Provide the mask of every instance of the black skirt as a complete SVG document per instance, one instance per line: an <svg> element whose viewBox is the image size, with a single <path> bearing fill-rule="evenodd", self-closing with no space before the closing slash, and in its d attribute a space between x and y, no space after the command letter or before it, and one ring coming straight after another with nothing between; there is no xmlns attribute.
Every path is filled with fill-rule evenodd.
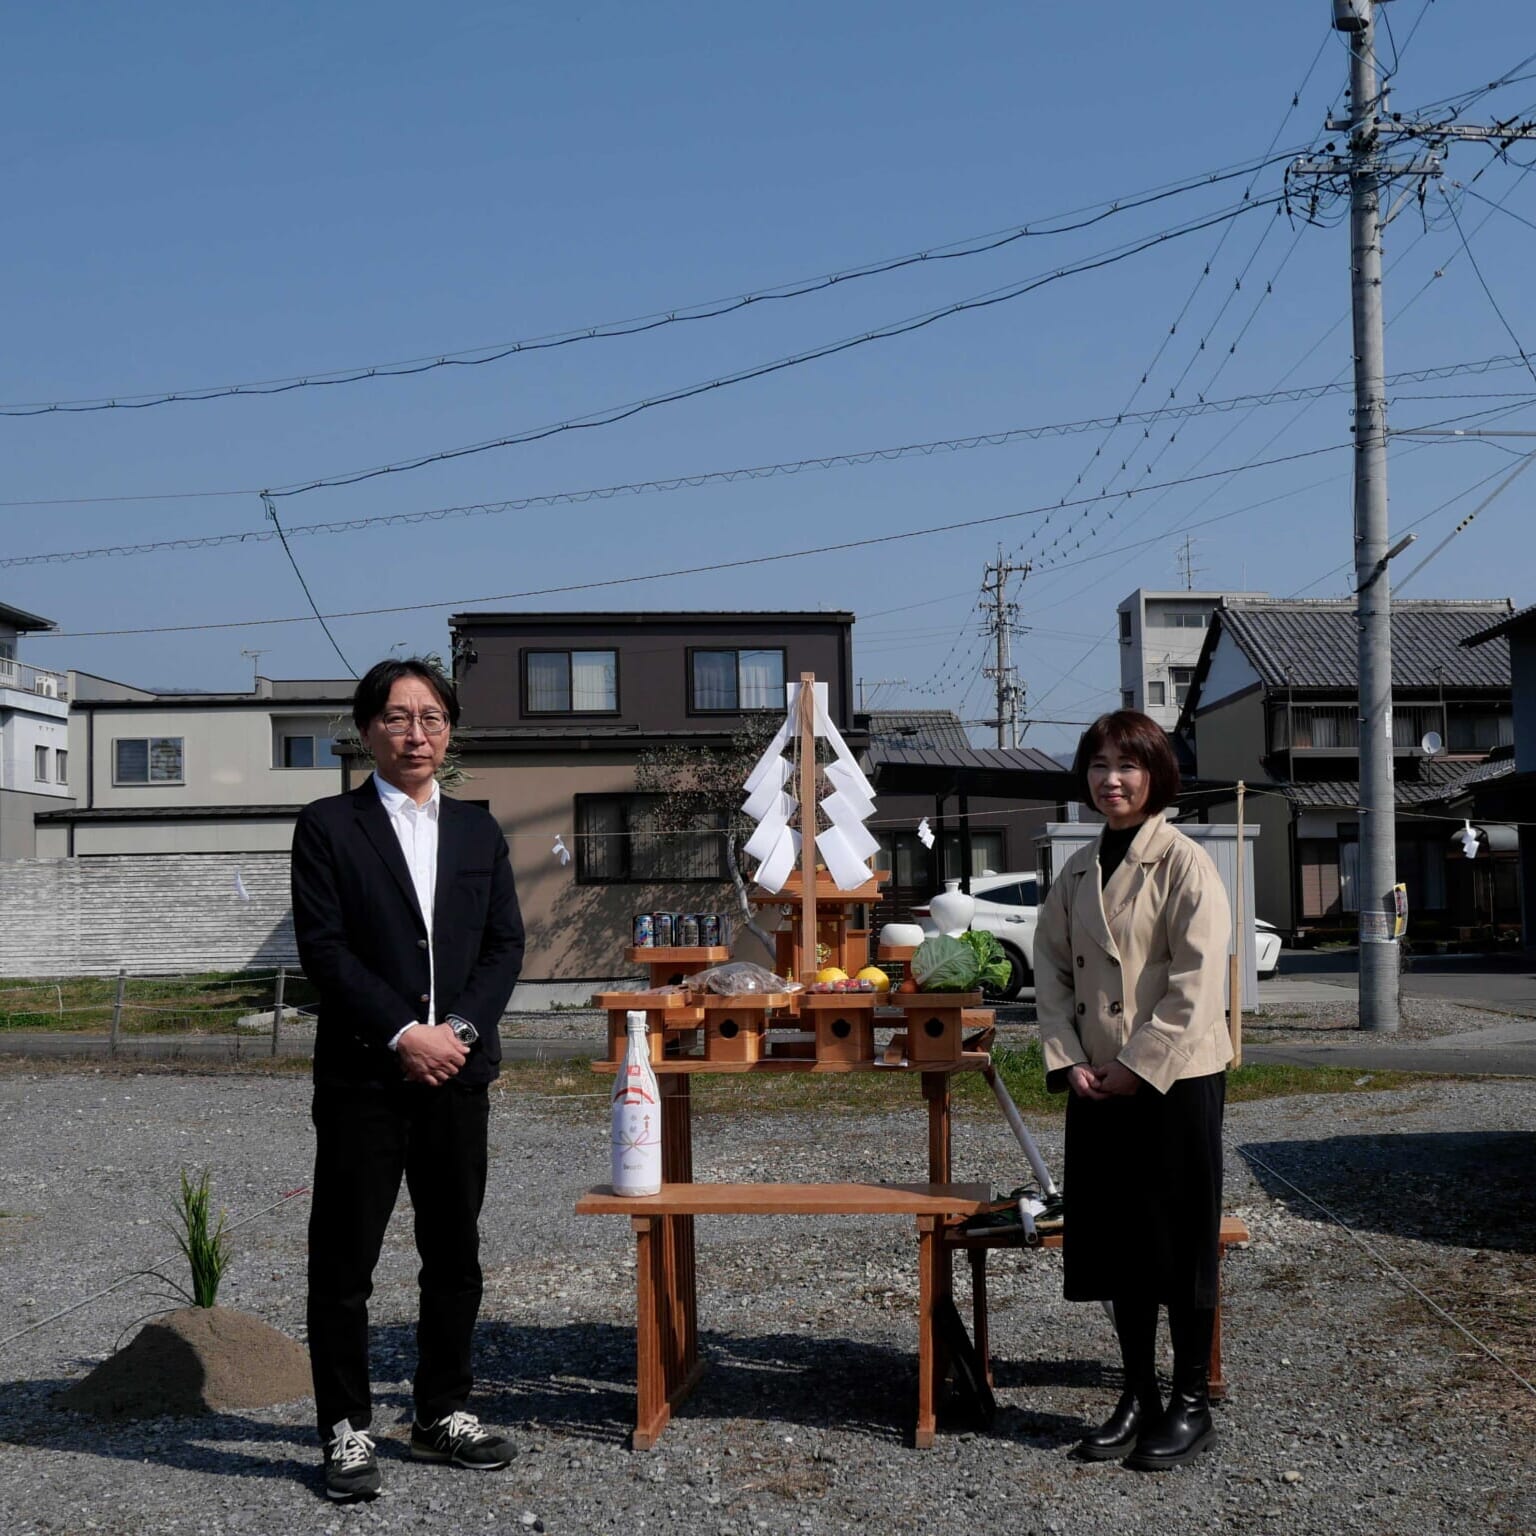
<svg viewBox="0 0 1536 1536"><path fill-rule="evenodd" d="M1066 1299L1075 1302L1141 1297L1171 1306L1215 1307L1218 1299L1218 1243L1222 1206L1222 1130L1226 1073L1177 1080L1165 1096L1144 1083L1133 1096L1092 1102L1072 1093L1067 1104L1064 1177L1065 1214L1063 1242Z"/></svg>

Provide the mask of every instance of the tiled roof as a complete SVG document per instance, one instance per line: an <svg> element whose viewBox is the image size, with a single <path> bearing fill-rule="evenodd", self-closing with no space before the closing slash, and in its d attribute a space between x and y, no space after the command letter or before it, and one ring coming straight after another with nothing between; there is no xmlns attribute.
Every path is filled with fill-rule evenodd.
<svg viewBox="0 0 1536 1536"><path fill-rule="evenodd" d="M1281 793L1296 806L1310 808L1358 809L1361 799L1360 783L1356 780L1301 782L1281 786ZM1394 802L1399 806L1411 806L1442 798L1446 791L1443 785L1398 780L1394 784Z"/></svg>
<svg viewBox="0 0 1536 1536"><path fill-rule="evenodd" d="M956 714L949 710L913 710L870 711L868 715L871 744L878 749L890 745L921 747L970 749L971 743L965 728Z"/></svg>
<svg viewBox="0 0 1536 1536"><path fill-rule="evenodd" d="M1536 628L1536 603L1514 612L1496 622L1465 637L1460 643L1467 647L1475 647L1517 631Z"/></svg>
<svg viewBox="0 0 1536 1536"><path fill-rule="evenodd" d="M1216 610L1221 629L1232 637L1270 688L1351 689L1357 687L1357 635L1353 600L1246 601L1233 598ZM1508 642L1500 639L1472 650L1461 642L1511 616L1508 600L1403 600L1392 605L1393 688L1507 688L1511 684Z"/></svg>
<svg viewBox="0 0 1536 1536"><path fill-rule="evenodd" d="M944 747L879 738L871 741L870 756L875 765L963 768L986 772L1010 772L1023 771L1062 774L1068 771L1062 764L1041 750L1027 747L1009 748Z"/></svg>

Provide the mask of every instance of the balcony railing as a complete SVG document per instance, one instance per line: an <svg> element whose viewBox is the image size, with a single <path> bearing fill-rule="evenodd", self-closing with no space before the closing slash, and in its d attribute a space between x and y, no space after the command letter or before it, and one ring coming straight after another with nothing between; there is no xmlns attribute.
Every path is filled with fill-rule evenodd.
<svg viewBox="0 0 1536 1536"><path fill-rule="evenodd" d="M1274 748L1279 751L1358 754L1360 744L1360 723L1358 705L1296 705L1289 710L1276 710L1274 717ZM1392 718L1393 751L1404 754L1417 752L1426 734L1434 730L1444 741L1446 726L1440 705L1395 705Z"/></svg>
<svg viewBox="0 0 1536 1536"><path fill-rule="evenodd" d="M0 688L8 688L53 699L68 700L66 675L34 667L11 658L0 657Z"/></svg>

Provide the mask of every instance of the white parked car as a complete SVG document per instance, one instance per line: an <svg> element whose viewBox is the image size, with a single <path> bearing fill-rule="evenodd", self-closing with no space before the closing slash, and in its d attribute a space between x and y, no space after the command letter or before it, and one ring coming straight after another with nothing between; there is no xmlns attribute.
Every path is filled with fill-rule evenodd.
<svg viewBox="0 0 1536 1536"><path fill-rule="evenodd" d="M1022 988L1033 985L1033 954L1038 912L1038 880L1035 874L1008 873L972 877L971 894L977 902L970 928L994 933L1012 966L1010 982L1000 995L1011 1000ZM1281 948L1281 936L1271 924L1261 919L1254 920L1258 977L1264 980L1277 973ZM929 937L940 931L926 904L912 908L912 917Z"/></svg>

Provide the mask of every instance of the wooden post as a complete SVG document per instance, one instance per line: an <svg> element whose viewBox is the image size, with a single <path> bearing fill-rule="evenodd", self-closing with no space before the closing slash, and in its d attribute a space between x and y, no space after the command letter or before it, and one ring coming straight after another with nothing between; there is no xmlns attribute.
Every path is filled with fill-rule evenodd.
<svg viewBox="0 0 1536 1536"><path fill-rule="evenodd" d="M271 1045L271 1056L276 1057L278 1053L280 1033L284 1010L284 1002L286 975L286 968L280 966L277 972L275 987Z"/></svg>
<svg viewBox="0 0 1536 1536"><path fill-rule="evenodd" d="M1234 889L1234 951L1230 961L1229 998L1229 1025L1233 1054L1231 1065L1234 1070L1242 1066L1242 994L1246 971L1247 928L1245 889L1244 781L1238 781L1236 787L1236 844Z"/></svg>
<svg viewBox="0 0 1536 1536"><path fill-rule="evenodd" d="M126 979L126 969L120 967L117 974L113 1007L111 1019L109 1041L109 1054L115 1057L119 1050L121 1023L124 1006Z"/></svg>
<svg viewBox="0 0 1536 1536"><path fill-rule="evenodd" d="M800 833L802 838L801 865L802 892L801 933L801 981L808 985L813 982L818 968L817 953L818 936L816 886L816 751L814 673L803 672L800 677L799 706L799 732L800 766L798 788Z"/></svg>

